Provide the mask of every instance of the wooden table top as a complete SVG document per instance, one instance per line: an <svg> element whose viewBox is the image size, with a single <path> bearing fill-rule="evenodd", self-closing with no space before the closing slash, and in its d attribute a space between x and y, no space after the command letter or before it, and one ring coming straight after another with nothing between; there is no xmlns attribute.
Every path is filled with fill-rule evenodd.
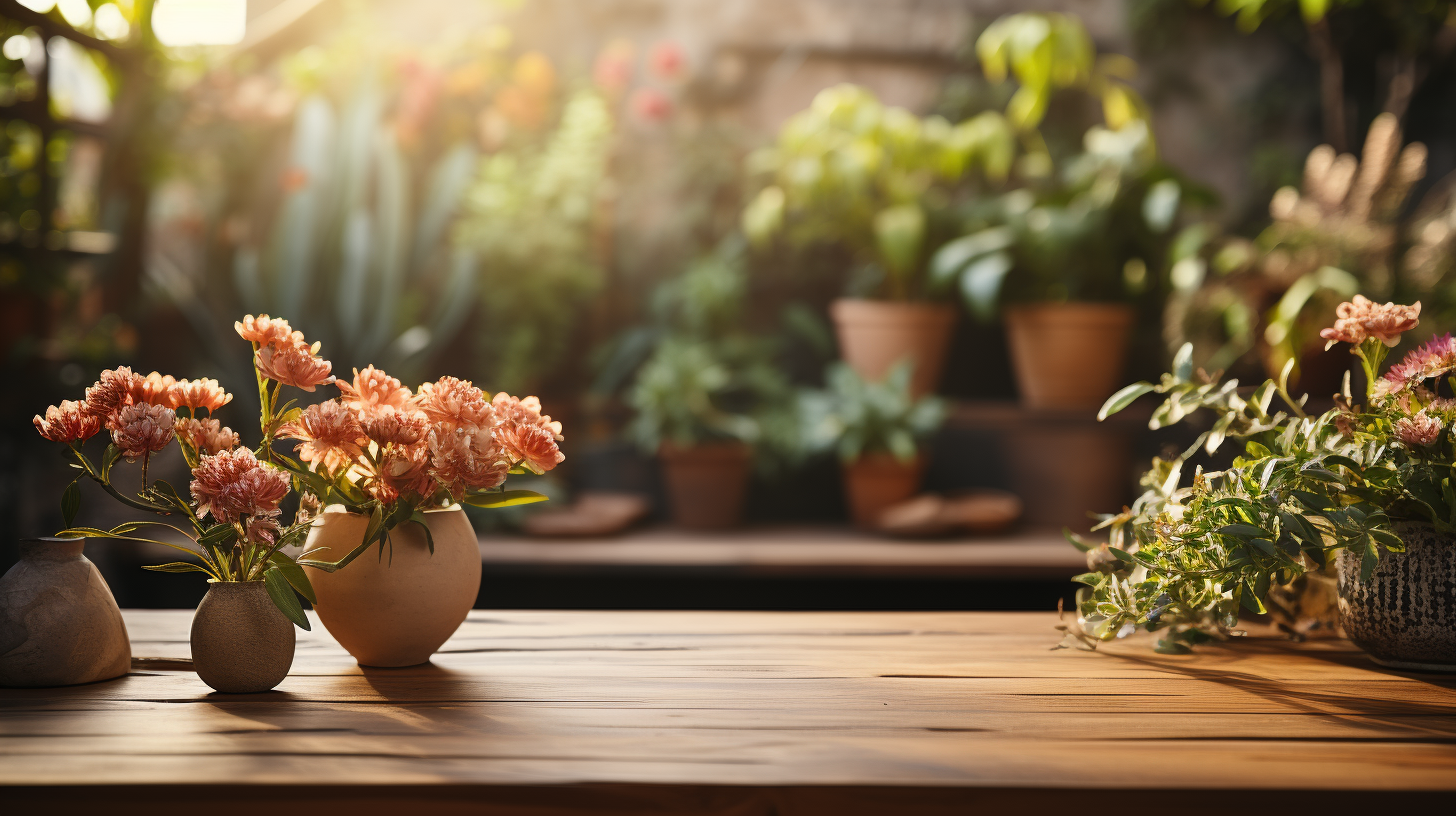
<svg viewBox="0 0 1456 816"><path fill-rule="evenodd" d="M319 628L301 636L292 673L274 693L216 695L178 663L140 664L125 678L85 686L0 692L0 801L91 806L108 815L206 806L209 816L287 803L308 808L290 812L411 813L403 805L431 799L431 813L861 814L964 813L973 805L1034 812L1095 800L1101 812L1176 803L1167 813L1214 812L1236 804L1297 812L1312 803L1374 806L1456 792L1456 679L1379 669L1345 641L1298 644L1254 637L1185 657L1156 655L1143 640L1097 652L1053 651L1055 616L1032 613L475 612L430 665L394 670L361 669ZM185 658L190 611L126 611L135 656Z"/></svg>
<svg viewBox="0 0 1456 816"><path fill-rule="evenodd" d="M486 534L479 539L484 566L532 567L546 571L588 567L708 570L755 575L864 575L909 577L1015 578L1064 580L1086 570L1085 558L1057 531L1034 531L943 540L894 540L844 527L769 527L717 532L696 532L664 527L650 528L615 537L595 539L556 539Z"/></svg>

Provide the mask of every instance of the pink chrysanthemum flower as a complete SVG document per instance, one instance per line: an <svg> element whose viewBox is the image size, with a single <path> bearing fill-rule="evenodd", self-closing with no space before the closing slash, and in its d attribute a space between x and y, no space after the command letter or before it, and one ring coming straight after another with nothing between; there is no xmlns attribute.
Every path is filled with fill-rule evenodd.
<svg viewBox="0 0 1456 816"><path fill-rule="evenodd" d="M271 346L284 347L303 344L303 334L293 330L287 320L279 318L270 318L266 313L255 317L247 314L241 321L235 322L235 329L242 338L263 347Z"/></svg>
<svg viewBox="0 0 1456 816"><path fill-rule="evenodd" d="M1432 444L1439 438L1443 425L1440 419L1427 415L1424 411L1409 417L1402 417L1394 423L1394 434L1401 442L1410 447L1420 447Z"/></svg>
<svg viewBox="0 0 1456 816"><path fill-rule="evenodd" d="M190 488L199 516L210 514L218 522L230 524L250 516L273 516L278 511L279 502L288 494L290 481L287 473L258 461L250 449L240 448L203 457L194 472Z"/></svg>
<svg viewBox="0 0 1456 816"><path fill-rule="evenodd" d="M177 381L170 375L163 375L155 370L145 377L136 376L129 381L129 395L133 404L142 403L161 406L173 409L177 407L174 398L173 389Z"/></svg>
<svg viewBox="0 0 1456 816"><path fill-rule="evenodd" d="M282 510L275 509L270 511L262 511L244 520L244 537L255 544L267 547L271 547L277 539L280 528L279 518Z"/></svg>
<svg viewBox="0 0 1456 816"><path fill-rule="evenodd" d="M179 438L184 440L193 448L201 453L210 455L235 448L240 444L240 436L229 428L221 426L220 421L216 419L195 419L183 417L176 420L175 431Z"/></svg>
<svg viewBox="0 0 1456 816"><path fill-rule="evenodd" d="M422 441L429 429L429 424L425 415L419 412L398 409L391 405L385 405L359 415L360 421L365 434L369 439L381 447L414 445Z"/></svg>
<svg viewBox="0 0 1456 816"><path fill-rule="evenodd" d="M363 429L354 413L337 401L329 401L310 406L296 419L283 425L278 432L279 437L302 440L296 449L301 461L321 464L326 470L333 471L354 461L362 452L361 446L367 441Z"/></svg>
<svg viewBox="0 0 1456 816"><path fill-rule="evenodd" d="M537 425L529 425L511 421L500 424L494 431L495 440L519 462L534 472L540 474L550 470L564 460L564 455L559 449L555 438L550 430Z"/></svg>
<svg viewBox="0 0 1456 816"><path fill-rule="evenodd" d="M376 479L370 486L371 494L382 501L391 503L402 496L412 498L427 498L436 491L436 483L430 471L431 461L430 451L425 444L405 447L394 447L387 450L380 456Z"/></svg>
<svg viewBox="0 0 1456 816"><path fill-rule="evenodd" d="M336 383L343 395L343 403L363 415L370 415L388 406L401 411L409 405L412 395L410 389L402 385L399 380L370 365L363 370L355 369L352 383L340 380Z"/></svg>
<svg viewBox="0 0 1456 816"><path fill-rule="evenodd" d="M540 427L550 432L554 439L559 442L564 440L561 423L542 413L542 407L538 397L530 396L519 399L504 392L500 392L491 400L497 423L513 422L525 425Z"/></svg>
<svg viewBox="0 0 1456 816"><path fill-rule="evenodd" d="M1337 319L1333 327L1323 330L1320 335L1332 344L1336 342L1346 342L1357 345L1369 337L1379 339L1388 347L1395 346L1404 332L1414 329L1418 325L1421 303L1417 302L1409 306L1392 303L1377 304L1358 294L1351 300L1337 307Z"/></svg>
<svg viewBox="0 0 1456 816"><path fill-rule="evenodd" d="M134 374L129 367L120 367L116 369L103 371L98 381L86 390L84 403L88 406L88 410L104 422L108 422L122 407L130 404L134 381L141 379L138 375Z"/></svg>
<svg viewBox="0 0 1456 816"><path fill-rule="evenodd" d="M135 459L163 449L173 439L176 416L173 410L161 405L140 403L123 407L116 416L115 426L112 431L113 441L128 459Z"/></svg>
<svg viewBox="0 0 1456 816"><path fill-rule="evenodd" d="M415 406L426 414L430 421L448 430L459 428L483 429L493 425L493 412L482 391L470 382L447 376L434 383L423 384L414 399Z"/></svg>
<svg viewBox="0 0 1456 816"><path fill-rule="evenodd" d="M205 378L196 380L182 380L177 382L173 389L175 407L186 407L194 410L205 409L210 412L217 410L231 401L233 396L224 390L216 379Z"/></svg>
<svg viewBox="0 0 1456 816"><path fill-rule="evenodd" d="M428 439L431 458L431 473L458 500L468 490L487 490L498 486L504 482L510 469L509 455L494 439L489 430L459 427L453 428L437 427L431 430Z"/></svg>
<svg viewBox="0 0 1456 816"><path fill-rule="evenodd" d="M316 349L301 345L276 346L272 345L261 347L255 356L255 363L264 377L311 392L315 390L316 386L332 382L336 379L331 373L331 363L315 355Z"/></svg>
<svg viewBox="0 0 1456 816"><path fill-rule="evenodd" d="M42 437L48 440L67 444L78 441L84 441L99 432L102 418L90 412L87 403L65 400L58 406L49 406L46 410L45 416L36 415L32 421Z"/></svg>

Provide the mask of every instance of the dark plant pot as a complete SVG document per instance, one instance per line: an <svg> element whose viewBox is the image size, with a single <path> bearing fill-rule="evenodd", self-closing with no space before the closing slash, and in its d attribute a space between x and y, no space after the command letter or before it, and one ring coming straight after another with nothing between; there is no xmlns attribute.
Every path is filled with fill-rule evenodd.
<svg viewBox="0 0 1456 816"><path fill-rule="evenodd" d="M19 560L0 580L0 687L50 687L93 682L125 675L130 671L131 651L125 624L110 589L94 565L82 554L84 539L46 538L20 541Z"/></svg>
<svg viewBox="0 0 1456 816"><path fill-rule="evenodd" d="M903 462L888 453L876 453L863 456L842 468L846 496L852 519L857 526L866 529L876 529L885 510L914 496L919 488L925 466L925 459L921 455L911 462Z"/></svg>
<svg viewBox="0 0 1456 816"><path fill-rule="evenodd" d="M190 641L194 670L207 685L220 692L237 693L255 693L269 691L282 682L291 667L295 649L294 626L273 603L262 580L243 582L209 582L209 589L197 609L191 626Z"/></svg>
<svg viewBox="0 0 1456 816"><path fill-rule="evenodd" d="M843 358L860 377L869 382L881 382L895 364L903 359L912 359L911 396L917 398L935 391L943 369L945 356L956 318L955 306L937 303L912 303L856 299L840 299L833 302L830 309Z"/></svg>
<svg viewBox="0 0 1456 816"><path fill-rule="evenodd" d="M1433 526L1422 522L1397 522L1393 530L1407 545L1404 553L1381 552L1379 562L1369 581L1360 581L1361 556L1348 550L1340 552L1338 585L1341 623L1346 635L1378 664L1395 668L1448 672L1456 672L1456 536L1437 532Z"/></svg>
<svg viewBox="0 0 1456 816"><path fill-rule="evenodd" d="M677 526L693 529L722 529L740 526L752 461L752 449L741 443L730 442L700 445L685 448L664 444L660 453L673 521Z"/></svg>
<svg viewBox="0 0 1456 816"><path fill-rule="evenodd" d="M1124 304L1065 303L1044 303L1010 307L1005 312L1007 337L1022 403L1030 408L1096 409L1120 386L1134 314L1132 307Z"/></svg>

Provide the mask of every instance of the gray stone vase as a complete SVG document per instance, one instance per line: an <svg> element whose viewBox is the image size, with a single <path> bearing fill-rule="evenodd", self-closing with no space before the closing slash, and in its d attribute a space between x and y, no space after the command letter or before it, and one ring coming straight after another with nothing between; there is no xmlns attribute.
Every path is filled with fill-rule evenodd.
<svg viewBox="0 0 1456 816"><path fill-rule="evenodd" d="M209 589L197 609L193 619L190 638L194 670L207 685L220 692L237 693L255 693L271 690L285 678L292 664L295 648L294 625L277 608L267 593L264 581L226 582L209 581Z"/></svg>
<svg viewBox="0 0 1456 816"><path fill-rule="evenodd" d="M125 625L112 593L93 563L83 556L84 538L45 538L20 541L20 561L0 579L0 687L52 687L100 681L124 675L130 671L131 649Z"/></svg>
<svg viewBox="0 0 1456 816"><path fill-rule="evenodd" d="M1360 581L1360 555L1349 551L1340 552L1338 586L1341 623L1346 635L1377 663L1395 668L1456 673L1456 536L1440 533L1430 524L1419 522L1397 522L1392 529L1407 545L1404 553L1381 552L1379 562L1369 581Z"/></svg>

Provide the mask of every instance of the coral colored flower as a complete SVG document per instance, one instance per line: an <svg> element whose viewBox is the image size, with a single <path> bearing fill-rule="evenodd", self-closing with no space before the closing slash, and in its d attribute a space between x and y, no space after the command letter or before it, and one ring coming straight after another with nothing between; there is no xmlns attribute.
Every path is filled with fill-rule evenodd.
<svg viewBox="0 0 1456 816"><path fill-rule="evenodd" d="M399 380L370 365L363 370L355 369L352 383L340 380L336 383L343 395L342 403L365 415L371 414L386 406L402 409L409 405L412 395L410 389L402 385Z"/></svg>
<svg viewBox="0 0 1456 816"><path fill-rule="evenodd" d="M431 422L444 426L447 431L456 428L488 428L493 422L494 414L482 391L470 382L447 376L434 383L423 384L414 398L414 405L427 416Z"/></svg>
<svg viewBox="0 0 1456 816"><path fill-rule="evenodd" d="M174 428L177 436L193 448L204 454L214 454L237 447L240 443L240 436L230 429L221 425L219 420L210 418L204 419L196 419L183 417L176 420Z"/></svg>
<svg viewBox="0 0 1456 816"><path fill-rule="evenodd" d="M656 89L648 87L636 89L630 100L630 106L634 114L641 120L651 123L658 123L664 121L673 113L673 103L665 94Z"/></svg>
<svg viewBox="0 0 1456 816"><path fill-rule="evenodd" d="M403 496L410 498L428 498L435 492L437 485L430 471L431 465L430 450L425 444L403 447L393 447L383 452L379 461L376 480L371 486L371 494L388 504Z"/></svg>
<svg viewBox="0 0 1456 816"><path fill-rule="evenodd" d="M1429 445L1435 442L1439 437L1443 424L1440 419L1427 415L1424 411L1409 417L1402 417L1394 422L1394 432L1397 438L1406 445L1412 447L1417 447Z"/></svg>
<svg viewBox="0 0 1456 816"><path fill-rule="evenodd" d="M197 512L199 516L210 514L220 523L233 523L246 517L258 515L271 515L277 512L279 503L288 492L290 481L287 473L258 461L250 449L239 448L204 457L192 472L191 493L198 505Z"/></svg>
<svg viewBox="0 0 1456 816"><path fill-rule="evenodd" d="M331 373L331 363L316 356L309 347L301 345L276 346L271 345L260 348L255 356L255 364L264 377L311 392L319 385L334 382L335 378Z"/></svg>
<svg viewBox="0 0 1456 816"><path fill-rule="evenodd" d="M561 423L542 413L541 403L537 397L529 396L519 399L504 392L496 393L491 402L498 424L510 421L526 425L533 425L548 430L556 441L563 441Z"/></svg>
<svg viewBox="0 0 1456 816"><path fill-rule="evenodd" d="M1377 304L1358 294L1349 302L1340 304L1337 308L1337 319L1333 327L1323 330L1320 335L1329 342L1348 342L1357 345L1368 337L1379 339L1388 347L1395 346L1404 332L1412 330L1418 325L1421 306L1420 301L1408 306L1391 303Z"/></svg>
<svg viewBox="0 0 1456 816"><path fill-rule="evenodd" d="M240 321L235 322L235 329L242 338L263 347L268 346L284 347L292 345L300 345L304 342L302 333L294 331L287 320L279 318L270 318L267 314L257 316L247 315Z"/></svg>
<svg viewBox="0 0 1456 816"><path fill-rule="evenodd" d="M331 400L310 406L292 421L284 424L278 431L279 437L302 440L296 449L301 461L321 464L330 472L353 461L362 453L362 445L367 441L363 429L354 413L337 401Z"/></svg>
<svg viewBox="0 0 1456 816"><path fill-rule="evenodd" d="M119 367L114 370L107 370L102 372L98 381L86 390L84 402L92 413L106 422L121 408L130 404L134 381L142 379L127 367Z"/></svg>
<svg viewBox="0 0 1456 816"><path fill-rule="evenodd" d="M538 426L511 422L502 424L495 429L494 438L499 444L522 464L538 474L548 471L564 460L564 455L560 451L553 435L549 430Z"/></svg>
<svg viewBox="0 0 1456 816"><path fill-rule="evenodd" d="M381 447L415 445L424 439L429 429L429 422L424 414L416 411L403 410L387 405L372 412L360 415L359 419L365 434L369 439Z"/></svg>
<svg viewBox="0 0 1456 816"><path fill-rule="evenodd" d="M618 41L611 44L598 55L593 68L593 81L602 90L613 97L623 92L631 80L634 58L634 48L630 42Z"/></svg>
<svg viewBox="0 0 1456 816"><path fill-rule="evenodd" d="M86 401L61 401L60 406L48 406L44 418L37 414L33 419L33 423L43 438L51 441L65 443L84 441L99 432L102 418L90 412Z"/></svg>
<svg viewBox="0 0 1456 816"><path fill-rule="evenodd" d="M654 45L649 53L648 63L652 71L658 76L667 80L674 81L682 77L686 64L686 58L682 49L677 43L670 41L663 41Z"/></svg>
<svg viewBox="0 0 1456 816"><path fill-rule="evenodd" d="M269 511L261 511L244 520L244 537L253 543L264 546L272 546L277 539L280 527L279 518L282 511L276 509Z"/></svg>
<svg viewBox="0 0 1456 816"><path fill-rule="evenodd" d="M428 436L432 475L443 484L454 498L460 499L467 490L484 490L496 487L504 482L510 469L509 455L495 440L489 430L466 427L435 427Z"/></svg>
<svg viewBox="0 0 1456 816"><path fill-rule="evenodd" d="M123 407L118 414L112 430L113 441L128 459L134 459L163 449L173 439L176 416L173 410L161 405L139 403Z"/></svg>
<svg viewBox="0 0 1456 816"><path fill-rule="evenodd" d="M225 391L215 379L205 378L196 380L182 380L177 382L173 388L173 400L177 404L173 407L185 407L193 409L205 409L212 412L227 404L233 399L233 395Z"/></svg>
<svg viewBox="0 0 1456 816"><path fill-rule="evenodd" d="M145 377L135 376L129 382L129 395L133 404L142 403L173 408L178 407L173 400L173 388L177 382L175 378L170 375L162 375L158 372L154 371Z"/></svg>
<svg viewBox="0 0 1456 816"><path fill-rule="evenodd" d="M322 502L316 495L310 492L301 492L299 504L293 524L302 524L310 522L322 512Z"/></svg>

